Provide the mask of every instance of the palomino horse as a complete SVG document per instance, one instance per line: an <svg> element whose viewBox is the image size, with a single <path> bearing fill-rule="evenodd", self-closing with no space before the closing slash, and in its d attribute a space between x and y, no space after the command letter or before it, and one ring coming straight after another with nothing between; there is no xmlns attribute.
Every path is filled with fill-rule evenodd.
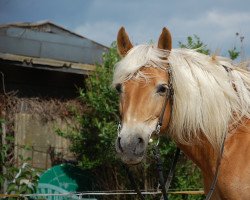
<svg viewBox="0 0 250 200"><path fill-rule="evenodd" d="M218 179L212 199L225 199L229 200L250 199L250 73L245 70L232 64L230 60L222 57L205 55L189 49L172 49L172 41L170 33L165 27L160 36L157 46L151 45L140 45L133 47L123 26L119 31L117 39L118 50L123 59L115 65L113 84L120 94L121 125L116 144L116 149L123 162L130 164L137 164L143 159L150 139L154 133L164 105L165 107L160 134L169 134L174 140L179 148L201 169L204 181L204 189L207 194L214 177L217 159L225 138L224 152L221 161ZM171 87L175 93L168 95Z"/></svg>

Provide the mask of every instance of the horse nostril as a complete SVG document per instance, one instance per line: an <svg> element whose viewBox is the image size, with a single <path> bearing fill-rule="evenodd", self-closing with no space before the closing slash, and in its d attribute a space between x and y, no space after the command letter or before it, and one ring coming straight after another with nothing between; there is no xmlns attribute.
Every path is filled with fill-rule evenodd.
<svg viewBox="0 0 250 200"><path fill-rule="evenodd" d="M117 140L118 149L122 152L123 152L123 149L121 145L121 137L118 137Z"/></svg>
<svg viewBox="0 0 250 200"><path fill-rule="evenodd" d="M133 152L134 152L135 155L139 156L143 156L143 155L145 151L145 142L143 138L141 137L137 137L137 143L135 147Z"/></svg>
<svg viewBox="0 0 250 200"><path fill-rule="evenodd" d="M143 138L139 137L138 138L138 144L143 144L144 142Z"/></svg>

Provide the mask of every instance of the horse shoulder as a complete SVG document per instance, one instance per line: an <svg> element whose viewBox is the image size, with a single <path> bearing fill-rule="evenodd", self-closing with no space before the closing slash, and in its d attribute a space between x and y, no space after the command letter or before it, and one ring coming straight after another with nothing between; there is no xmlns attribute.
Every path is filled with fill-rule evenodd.
<svg viewBox="0 0 250 200"><path fill-rule="evenodd" d="M250 157L250 120L247 120L239 126L228 135L228 139L226 140L225 149L222 160L220 168L220 177L218 183L220 188L220 192L225 199L250 199Z"/></svg>

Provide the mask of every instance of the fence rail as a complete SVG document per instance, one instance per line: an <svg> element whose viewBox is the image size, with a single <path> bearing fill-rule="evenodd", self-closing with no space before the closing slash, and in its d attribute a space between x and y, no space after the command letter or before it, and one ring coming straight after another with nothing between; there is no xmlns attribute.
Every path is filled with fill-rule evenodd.
<svg viewBox="0 0 250 200"><path fill-rule="evenodd" d="M59 194L0 194L0 198L13 197L13 198L24 197L37 197L62 196L69 197L74 195L79 197L79 200L81 197L88 196L103 196L122 195L137 195L137 193L132 191L133 190L121 190L117 191L94 191L80 192L76 192ZM186 190L182 190L184 191L169 191L168 194L179 195L203 195L205 191L201 190L192 191ZM161 193L161 191L142 191L141 193L144 195L160 195Z"/></svg>

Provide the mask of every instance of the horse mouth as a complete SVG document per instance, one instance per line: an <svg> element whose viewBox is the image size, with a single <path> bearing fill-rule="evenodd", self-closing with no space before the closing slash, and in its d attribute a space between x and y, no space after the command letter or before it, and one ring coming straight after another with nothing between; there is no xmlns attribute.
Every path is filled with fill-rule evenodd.
<svg viewBox="0 0 250 200"><path fill-rule="evenodd" d="M122 162L128 165L137 165L141 163L144 157L144 155L140 156L132 156L122 155L118 153L119 157L121 158Z"/></svg>

